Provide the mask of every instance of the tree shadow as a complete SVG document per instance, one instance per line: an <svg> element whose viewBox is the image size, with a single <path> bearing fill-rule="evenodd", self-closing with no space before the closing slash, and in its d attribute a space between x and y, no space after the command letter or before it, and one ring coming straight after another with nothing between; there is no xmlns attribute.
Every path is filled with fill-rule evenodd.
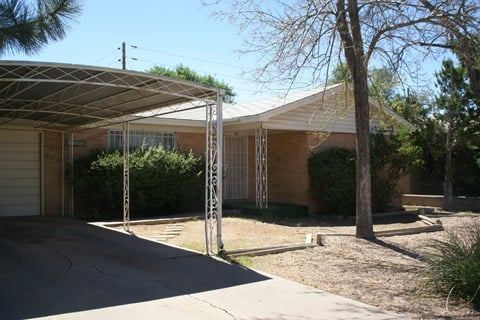
<svg viewBox="0 0 480 320"><path fill-rule="evenodd" d="M425 258L424 256L416 252L406 248L400 246L395 244L389 243L377 238L373 238L375 239L369 239L368 241L372 243L383 247L394 251L401 254L417 260L424 260Z"/></svg>

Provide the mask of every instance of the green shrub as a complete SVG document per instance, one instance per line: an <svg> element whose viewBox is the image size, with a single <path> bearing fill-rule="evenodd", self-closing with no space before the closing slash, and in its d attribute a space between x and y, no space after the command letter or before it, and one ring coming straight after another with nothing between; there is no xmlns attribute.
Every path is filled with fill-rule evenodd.
<svg viewBox="0 0 480 320"><path fill-rule="evenodd" d="M321 205L321 212L346 215L355 215L356 191L356 150L340 147L332 147L316 153L309 158L308 165L310 180L310 191L312 195ZM407 173L407 168L419 157L420 149L407 144L405 138L406 132L400 131L396 136L389 136L380 131L371 136L371 171L372 209L375 213L389 210L392 200L398 195L397 184L400 178Z"/></svg>
<svg viewBox="0 0 480 320"><path fill-rule="evenodd" d="M122 180L123 164L123 159L120 151L105 151L97 152L74 161L74 190L76 197L76 211L80 210L89 213L85 214L88 218L109 218L115 216L121 216L122 212L123 178Z"/></svg>
<svg viewBox="0 0 480 320"><path fill-rule="evenodd" d="M383 212L391 209L391 203L393 199L399 196L397 184L401 177L407 174L409 166L413 164L417 164L421 151L419 147L416 147L407 142L409 132L400 130L395 136L386 135L381 131L371 135L371 173L372 195L372 208L374 212Z"/></svg>
<svg viewBox="0 0 480 320"><path fill-rule="evenodd" d="M480 308L480 226L478 223L466 228L466 233L458 234L454 232L448 232L447 240L432 240L427 247L428 251L425 260L427 267L422 270L429 280L424 285L425 289L438 293L448 297L452 296L463 299L473 304L475 308Z"/></svg>
<svg viewBox="0 0 480 320"><path fill-rule="evenodd" d="M355 150L346 148L337 147L333 147L317 153L308 159L308 165L310 180L310 188L311 194L320 202L322 209L322 213L327 213L347 215L355 215L356 192L355 181L355 159L356 157Z"/></svg>
<svg viewBox="0 0 480 320"><path fill-rule="evenodd" d="M166 151L161 148L149 148L141 147L132 151L130 155L130 208L133 215L152 216L199 209L204 205L204 159L190 154L185 154L175 151ZM75 190L81 199L81 203L88 212L98 212L101 217L109 217L121 215L123 203L123 158L121 152L117 150L109 150L76 161L75 174Z"/></svg>

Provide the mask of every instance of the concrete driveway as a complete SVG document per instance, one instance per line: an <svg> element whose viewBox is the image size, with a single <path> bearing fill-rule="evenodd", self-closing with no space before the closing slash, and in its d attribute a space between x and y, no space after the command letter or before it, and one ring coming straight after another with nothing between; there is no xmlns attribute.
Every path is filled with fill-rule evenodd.
<svg viewBox="0 0 480 320"><path fill-rule="evenodd" d="M405 317L385 312L377 308L348 299L330 294L283 279L266 276L250 270L187 251L88 224L84 222L67 218L29 217L25 218L0 218L0 319L50 318L55 319L264 319L405 319Z"/></svg>

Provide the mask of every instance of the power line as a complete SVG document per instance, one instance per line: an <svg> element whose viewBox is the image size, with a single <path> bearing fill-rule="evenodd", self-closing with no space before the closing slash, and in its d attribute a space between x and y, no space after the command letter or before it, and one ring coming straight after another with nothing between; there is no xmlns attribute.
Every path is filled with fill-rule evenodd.
<svg viewBox="0 0 480 320"><path fill-rule="evenodd" d="M229 75L230 74L215 73L214 71L213 75L211 71L200 70L195 68L194 72L195 71L201 73L207 74L211 74L214 76L220 76L234 79L239 80L246 81L246 79L235 76ZM137 58L131 58L132 60L137 61L148 63L149 63L155 66L159 64L153 61ZM175 68L176 66L168 64L163 64L163 66L171 68Z"/></svg>
<svg viewBox="0 0 480 320"><path fill-rule="evenodd" d="M114 54L115 52L116 54L117 49L115 49L111 51L102 57L90 64L94 65L105 59L110 56Z"/></svg>
<svg viewBox="0 0 480 320"><path fill-rule="evenodd" d="M183 55L168 52L152 49L145 48L132 45L131 46L132 48L137 49L153 52L166 55L188 59L198 61L205 62L213 64L225 66L239 69L244 70L243 67L236 65L221 62L215 61L199 58L191 57Z"/></svg>
<svg viewBox="0 0 480 320"><path fill-rule="evenodd" d="M120 62L123 68L127 67L126 66L126 61L130 60L138 62L142 62L150 64L152 67L158 65L158 63L150 60L143 59L136 57L127 57L125 50L125 46L122 42L122 46L118 47L96 61L95 63L101 61L110 56L115 52L122 51L121 59L115 57L115 61L110 61L112 62L107 65L110 66L115 63ZM139 46L130 45L131 48L154 52L155 53L168 55L181 58L204 62L224 66L240 69L244 71L242 67L230 64L224 63L203 59L190 57L182 55L170 53L152 49L137 47ZM248 81L247 79L236 76L232 76L231 74L212 73L211 71L200 70L194 69L194 71L206 74L210 74L216 77L223 77L241 81ZM258 90L235 87L234 90L239 91L254 93L258 93ZM176 66L165 64L164 63L162 67L175 68Z"/></svg>

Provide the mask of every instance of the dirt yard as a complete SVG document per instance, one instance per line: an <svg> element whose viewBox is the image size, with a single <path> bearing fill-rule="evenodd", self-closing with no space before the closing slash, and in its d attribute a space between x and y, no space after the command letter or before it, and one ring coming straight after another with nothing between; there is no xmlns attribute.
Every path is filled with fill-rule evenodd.
<svg viewBox="0 0 480 320"><path fill-rule="evenodd" d="M424 281L418 273L424 266L417 255L422 253L427 240L445 238L446 231L387 237L379 237L376 242L357 239L353 236L354 226L331 226L316 220L285 221L281 224L267 223L252 219L227 217L223 219L223 238L226 250L265 247L286 244L304 243L307 233L314 235L318 233L325 234L324 245L314 248L256 257L240 257L238 261L250 268L286 278L323 290L357 300L408 316L414 319L480 319L480 312L473 311L467 306L450 301L446 309L445 298L427 296L419 291L419 282ZM205 225L203 220L178 223L175 228L177 235L165 232L167 225L148 225L132 226L131 230L136 234L152 238L160 234L171 234L165 242L195 250L202 251L205 245L204 234ZM468 225L475 222L480 224L480 216L459 216L439 217L445 229L460 232ZM399 223L375 225L375 231L424 226L422 222Z"/></svg>

